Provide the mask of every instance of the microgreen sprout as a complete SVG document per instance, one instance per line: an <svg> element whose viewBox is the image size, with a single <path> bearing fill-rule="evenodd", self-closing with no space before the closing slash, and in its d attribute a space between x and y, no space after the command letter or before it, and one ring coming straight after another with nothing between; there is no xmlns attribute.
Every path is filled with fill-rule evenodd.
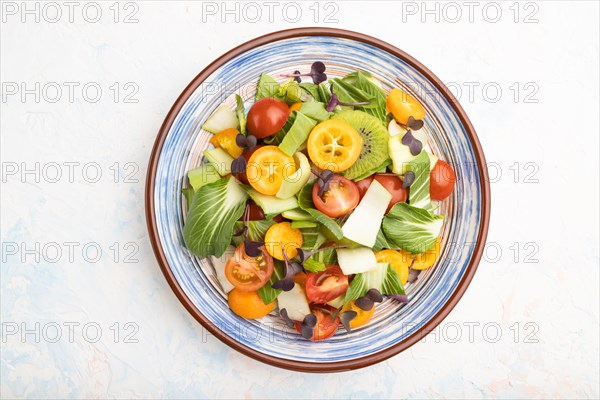
<svg viewBox="0 0 600 400"><path fill-rule="evenodd" d="M316 182L319 188L318 196L321 197L329 190L330 182L334 175L333 171L326 169L319 173L317 170L313 169L310 171L318 178Z"/></svg>
<svg viewBox="0 0 600 400"><path fill-rule="evenodd" d="M298 257L301 263L303 263L309 258L315 254L319 252L331 249L345 248L350 246L348 245L335 245L333 246L329 246L310 251L302 249L298 249Z"/></svg>
<svg viewBox="0 0 600 400"><path fill-rule="evenodd" d="M257 143L257 138L250 134L246 136L240 133L236 137L236 144L239 148L250 150L254 149ZM247 167L247 162L244 156L241 155L232 162L231 166L231 170L233 174L241 174L245 172Z"/></svg>
<svg viewBox="0 0 600 400"><path fill-rule="evenodd" d="M314 314L310 313L305 316L301 324L301 329L300 329L302 337L306 339L311 339L313 335L314 331L314 327L316 326L317 322L317 318Z"/></svg>
<svg viewBox="0 0 600 400"><path fill-rule="evenodd" d="M333 86L332 89L332 94L329 102L326 108L326 111L331 112L335 109L335 107L339 105L344 106L361 106L368 105L372 102L369 101L357 102L350 103L352 102L343 102L339 100L338 96L334 93L333 92Z"/></svg>
<svg viewBox="0 0 600 400"><path fill-rule="evenodd" d="M293 279L296 274L303 271L303 267L300 262L293 261L295 262L290 261L284 248L283 244L281 244L285 265L285 276L278 281L272 284L273 289L280 289L284 291L288 291L292 290L295 285Z"/></svg>
<svg viewBox="0 0 600 400"><path fill-rule="evenodd" d="M402 188L406 188L405 189L411 186L415 179L415 175L413 171L408 171L403 175L403 179Z"/></svg>
<svg viewBox="0 0 600 400"><path fill-rule="evenodd" d="M422 271L420 270L416 270L412 268L416 260L414 258L409 267L409 273L408 277L407 282L412 283L416 282L418 278L418 277Z"/></svg>
<svg viewBox="0 0 600 400"><path fill-rule="evenodd" d="M318 61L311 64L311 73L301 74L300 71L296 71L292 74L283 74L280 76L289 77L294 77L297 82L301 82L299 77L304 76L308 76L312 77L313 83L318 84L327 80L327 75L324 73L326 69L325 63Z"/></svg>
<svg viewBox="0 0 600 400"><path fill-rule="evenodd" d="M418 270L410 269L409 271L409 275L407 281L407 282L412 283L416 282L421 271L422 270Z"/></svg>
<svg viewBox="0 0 600 400"><path fill-rule="evenodd" d="M408 297L405 295L387 295L387 297L391 298L398 301L402 303L408 303Z"/></svg>
<svg viewBox="0 0 600 400"><path fill-rule="evenodd" d="M247 255L251 257L257 257L262 254L262 251L261 247L263 247L265 243L261 241L252 241L247 236L244 240L244 247Z"/></svg>
<svg viewBox="0 0 600 400"><path fill-rule="evenodd" d="M294 73L294 79L297 83L301 83L302 81L300 77L301 73L299 70L295 70Z"/></svg>
<svg viewBox="0 0 600 400"><path fill-rule="evenodd" d="M412 115L408 118L407 125L412 131L416 131L422 128L424 124L425 123L421 120L419 120L415 119Z"/></svg>
<svg viewBox="0 0 600 400"><path fill-rule="evenodd" d="M235 236L241 236L245 239L247 236L248 227L249 215L249 211L250 207L247 203L246 206L242 215L242 220L243 226L232 235Z"/></svg>
<svg viewBox="0 0 600 400"><path fill-rule="evenodd" d="M240 156L234 160L231 165L231 170L232 174L241 174L245 173L247 165L247 161L246 160L243 156Z"/></svg>
<svg viewBox="0 0 600 400"><path fill-rule="evenodd" d="M282 308L279 312L280 316L281 316L285 323L289 328L293 328L294 326L294 321L292 320L291 319L288 314L286 308Z"/></svg>
<svg viewBox="0 0 600 400"><path fill-rule="evenodd" d="M423 145L421 141L414 137L411 130L408 130L402 138L401 143L409 147L411 154L414 156L418 155L421 151L423 147Z"/></svg>
<svg viewBox="0 0 600 400"><path fill-rule="evenodd" d="M240 229L235 232L234 232L233 236L240 236L244 235L244 237L246 233L248 229L249 228L245 225L243 225Z"/></svg>
<svg viewBox="0 0 600 400"><path fill-rule="evenodd" d="M372 309L375 303L379 303L383 301L383 298L380 292L376 288L372 288L363 296L355 300L355 305L359 308L365 311L368 311Z"/></svg>
<svg viewBox="0 0 600 400"><path fill-rule="evenodd" d="M368 291L367 292L365 296L369 298L375 302L379 303L383 301L383 299L382 295L379 290L373 288Z"/></svg>
<svg viewBox="0 0 600 400"><path fill-rule="evenodd" d="M258 241L253 241L248 238L248 232L249 210L249 205L246 205L242 219L243 225L239 230L234 233L234 236L242 236L245 250L246 254L251 257L257 257L263 253L261 247L264 246L264 242Z"/></svg>
<svg viewBox="0 0 600 400"><path fill-rule="evenodd" d="M342 324L348 333L350 333L351 332L350 323L356 317L358 313L356 311L352 310L348 310L339 314L340 320Z"/></svg>
<svg viewBox="0 0 600 400"><path fill-rule="evenodd" d="M257 142L257 138L253 135L249 134L250 135L246 136L240 133L236 137L236 145L241 148L245 148L246 149L251 150L256 146Z"/></svg>

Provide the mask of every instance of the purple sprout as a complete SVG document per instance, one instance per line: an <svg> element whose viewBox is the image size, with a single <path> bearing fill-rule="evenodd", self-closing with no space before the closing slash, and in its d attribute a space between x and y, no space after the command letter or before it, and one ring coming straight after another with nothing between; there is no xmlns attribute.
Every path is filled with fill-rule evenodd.
<svg viewBox="0 0 600 400"><path fill-rule="evenodd" d="M257 143L257 139L255 136L251 135L246 136L240 133L236 137L236 145L241 148L251 150L255 147ZM241 155L232 162L231 168L232 174L240 174L245 172L247 167L247 162L243 155Z"/></svg>
<svg viewBox="0 0 600 400"><path fill-rule="evenodd" d="M272 284L272 288L279 289L284 291L288 291L292 290L295 285L293 280L294 276L303 270L301 263L295 262L291 262L288 257L283 245L281 245L284 257L285 265L285 277Z"/></svg>
<svg viewBox="0 0 600 400"><path fill-rule="evenodd" d="M247 204L242 218L243 226L238 231L234 232L233 236L242 236L245 250L246 254L252 257L257 257L263 253L261 247L264 246L264 242L258 241L253 241L248 238L248 231L249 211L249 207Z"/></svg>
<svg viewBox="0 0 600 400"><path fill-rule="evenodd" d="M289 317L286 309L285 308L281 308L283 309L280 309L279 313L281 317L289 328L293 328L294 326L294 321Z"/></svg>
<svg viewBox="0 0 600 400"><path fill-rule="evenodd" d="M323 170L320 174L314 168L311 172L317 177L317 184L319 188L318 194L320 198L329 190L330 182L334 175L333 171L327 169Z"/></svg>
<svg viewBox="0 0 600 400"><path fill-rule="evenodd" d="M302 337L306 339L311 339L313 335L314 331L314 327L316 326L317 322L317 317L313 314L311 313L306 315L301 324L300 331Z"/></svg>
<svg viewBox="0 0 600 400"><path fill-rule="evenodd" d="M383 301L383 297L379 290L373 288L369 290L365 295L355 300L355 305L364 311L368 311L372 309L375 303L379 303Z"/></svg>
<svg viewBox="0 0 600 400"><path fill-rule="evenodd" d="M423 145L421 141L414 137L411 130L408 130L401 140L402 144L403 144L409 147L411 154L414 156L418 155L421 151L423 147Z"/></svg>
<svg viewBox="0 0 600 400"><path fill-rule="evenodd" d="M350 246L346 244L347 245L337 245L324 247L314 250L309 251L299 248L298 251L298 257L301 263L303 263L309 258L315 254L319 252L331 249L345 248Z"/></svg>
<svg viewBox="0 0 600 400"><path fill-rule="evenodd" d="M299 83L301 82L300 76L310 76L315 84L319 84L327 80L327 76L325 73L326 67L323 62L318 61L311 64L311 72L306 74L302 74L297 70L292 74L283 74L280 76L289 77L294 77L295 81Z"/></svg>
<svg viewBox="0 0 600 400"><path fill-rule="evenodd" d="M262 250L261 247L264 246L264 242L260 241L253 241L246 237L244 240L244 247L247 255L251 257L257 257L262 254Z"/></svg>
<svg viewBox="0 0 600 400"><path fill-rule="evenodd" d="M416 270L412 268L410 268L407 282L412 283L416 282L418 278L418 277L422 271L420 270ZM414 264L414 259L413 262Z"/></svg>
<svg viewBox="0 0 600 400"><path fill-rule="evenodd" d="M355 311L351 310L348 310L341 313L340 313L339 317L342 324L348 333L351 333L350 322L359 314Z"/></svg>
<svg viewBox="0 0 600 400"><path fill-rule="evenodd" d="M415 179L415 175L413 171L409 171L404 174L403 179L402 188L408 188L411 186Z"/></svg>
<svg viewBox="0 0 600 400"><path fill-rule="evenodd" d="M416 131L420 129L424 126L424 122L422 120L418 120L411 116L408 118L407 125L412 131Z"/></svg>
<svg viewBox="0 0 600 400"><path fill-rule="evenodd" d="M396 300L402 303L408 303L408 297L405 295L388 295L386 296L392 299Z"/></svg>
<svg viewBox="0 0 600 400"><path fill-rule="evenodd" d="M372 102L369 101L359 102L352 103L339 101L339 100L338 96L334 93L333 92L333 86L332 88L332 94L329 102L326 108L326 111L331 112L335 109L335 107L339 105L344 106L359 106L368 105Z"/></svg>

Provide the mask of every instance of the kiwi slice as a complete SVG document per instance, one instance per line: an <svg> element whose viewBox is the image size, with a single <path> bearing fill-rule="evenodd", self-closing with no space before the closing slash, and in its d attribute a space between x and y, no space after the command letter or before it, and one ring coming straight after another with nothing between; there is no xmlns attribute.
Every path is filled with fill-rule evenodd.
<svg viewBox="0 0 600 400"><path fill-rule="evenodd" d="M363 147L357 161L348 169L342 173L347 179L354 179L362 176L367 172L376 168L386 161L389 156L388 151L388 144L389 134L379 119L362 111L352 110L347 110L335 114L331 119L338 119L346 122L356 129L363 139Z"/></svg>

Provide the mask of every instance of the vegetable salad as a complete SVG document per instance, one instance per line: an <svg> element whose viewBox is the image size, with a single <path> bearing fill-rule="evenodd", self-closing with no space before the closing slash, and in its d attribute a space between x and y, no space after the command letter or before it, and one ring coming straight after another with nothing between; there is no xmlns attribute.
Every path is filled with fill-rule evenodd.
<svg viewBox="0 0 600 400"><path fill-rule="evenodd" d="M243 318L256 319L276 311L283 322L309 340L324 340L334 335L340 326L349 331L367 324L373 315L376 305L387 298L406 303L405 286L418 278L419 271L432 267L440 254L440 233L445 216L434 213L436 202L445 200L453 191L455 176L452 167L431 153L423 127L426 110L414 97L399 88L386 92L375 78L367 72L357 71L340 78L327 79L326 65L316 61L307 72L293 71L276 79L264 73L259 76L254 102L248 109L239 95L235 111L222 103L205 122L202 128L212 134L210 149L204 151L204 164L188 172L189 186L183 190L189 207L183 235L187 248L198 257L210 257L218 279L227 296L231 311Z"/></svg>

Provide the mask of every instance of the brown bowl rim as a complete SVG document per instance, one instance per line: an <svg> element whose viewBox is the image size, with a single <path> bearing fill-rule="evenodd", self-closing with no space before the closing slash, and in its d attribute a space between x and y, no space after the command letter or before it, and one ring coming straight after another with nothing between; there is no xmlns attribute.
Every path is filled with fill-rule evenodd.
<svg viewBox="0 0 600 400"><path fill-rule="evenodd" d="M489 224L490 212L490 190L485 157L474 128L460 104L439 78L413 57L392 45L376 38L360 33L334 28L307 27L283 30L267 34L248 41L225 53L210 64L191 81L172 106L160 128L151 153L148 168L145 191L145 209L150 240L156 257L162 271L171 288L179 300L193 317L212 334L234 349L256 360L278 367L303 372L339 372L363 368L383 361L409 348L438 326L457 304L471 282L479 263L485 246ZM191 301L180 287L169 266L159 238L154 210L154 190L157 166L161 149L174 120L187 100L198 86L219 67L229 60L251 49L273 42L303 36L330 36L355 40L375 46L405 61L431 81L453 106L473 145L482 184L482 217L475 249L465 274L448 300L433 318L408 338L379 352L360 358L343 361L323 363L315 363L283 359L265 354L243 345L214 326Z"/></svg>

